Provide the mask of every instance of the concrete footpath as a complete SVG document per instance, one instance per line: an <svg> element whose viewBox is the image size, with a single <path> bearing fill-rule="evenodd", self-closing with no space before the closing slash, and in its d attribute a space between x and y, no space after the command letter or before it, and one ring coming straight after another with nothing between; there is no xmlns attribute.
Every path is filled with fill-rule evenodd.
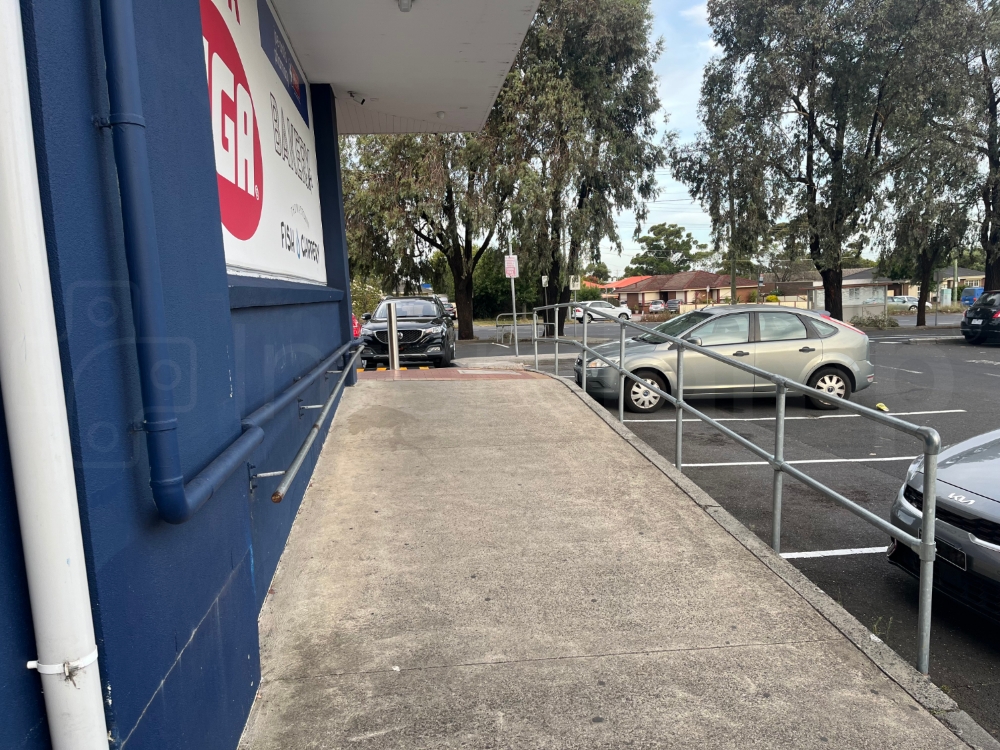
<svg viewBox="0 0 1000 750"><path fill-rule="evenodd" d="M316 748L957 748L989 746L990 739L943 694L903 663L865 629L627 431L604 418L564 382L531 372L468 372L436 377L434 370L397 373L392 380L363 379L346 391L260 617L262 683L240 747L249 750Z"/></svg>

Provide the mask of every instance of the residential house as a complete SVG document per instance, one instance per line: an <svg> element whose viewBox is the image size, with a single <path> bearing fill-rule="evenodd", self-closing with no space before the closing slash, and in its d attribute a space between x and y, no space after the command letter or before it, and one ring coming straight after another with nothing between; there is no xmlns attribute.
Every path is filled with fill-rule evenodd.
<svg viewBox="0 0 1000 750"><path fill-rule="evenodd" d="M619 301L626 303L632 310L645 310L650 302L657 300L678 300L683 304L697 304L720 303L726 300L730 295L730 276L726 274L718 274L706 271L688 271L675 274L652 276L632 284L617 288ZM750 279L737 277L737 300L746 302L757 288L756 282Z"/></svg>

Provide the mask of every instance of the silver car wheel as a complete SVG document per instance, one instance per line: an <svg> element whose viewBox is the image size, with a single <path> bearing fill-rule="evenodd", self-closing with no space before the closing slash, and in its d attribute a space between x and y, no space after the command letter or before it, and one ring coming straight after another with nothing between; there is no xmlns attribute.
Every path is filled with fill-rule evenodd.
<svg viewBox="0 0 1000 750"><path fill-rule="evenodd" d="M834 395L838 398L844 398L846 394L846 384L842 376L832 374L826 374L817 381L815 385L816 390L824 392L830 395Z"/></svg>
<svg viewBox="0 0 1000 750"><path fill-rule="evenodd" d="M642 409L652 409L659 401L661 396L651 390L642 383L634 381L630 393L633 402L636 406ZM657 384L653 379L647 379L643 382L657 386Z"/></svg>

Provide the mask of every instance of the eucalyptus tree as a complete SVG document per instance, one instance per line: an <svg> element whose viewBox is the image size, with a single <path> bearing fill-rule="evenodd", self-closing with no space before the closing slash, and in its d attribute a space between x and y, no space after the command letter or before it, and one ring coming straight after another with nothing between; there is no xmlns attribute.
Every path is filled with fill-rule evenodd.
<svg viewBox="0 0 1000 750"><path fill-rule="evenodd" d="M948 22L942 24L933 39L938 63L939 84L933 95L927 98L930 121L938 137L961 150L979 166L977 187L978 217L978 240L984 254L987 289L1000 289L1000 113L1000 2L996 0L960 0L949 5Z"/></svg>
<svg viewBox="0 0 1000 750"><path fill-rule="evenodd" d="M970 159L963 149L945 141L929 140L918 156L894 176L883 218L882 249L878 267L882 274L895 278L908 278L918 283L920 288L917 309L917 326L926 324L926 304L929 299L934 273L954 259L968 242L971 225L971 208L975 203L979 177L976 162Z"/></svg>
<svg viewBox="0 0 1000 750"><path fill-rule="evenodd" d="M917 150L917 112L934 68L925 46L941 15L940 0L870 0L863 2L825 0L709 0L709 22L720 54L707 69L702 89L705 152L715 159L714 173L720 174L729 154L756 154L763 179L781 196L785 216L806 218L809 256L822 276L827 307L835 317L842 317L842 261L845 249L869 225L877 193ZM774 206L763 200L760 207L775 216ZM711 123L733 124L720 130Z"/></svg>
<svg viewBox="0 0 1000 750"><path fill-rule="evenodd" d="M637 219L636 237L647 214L645 202L656 195L655 171L665 163L665 151L657 133L655 118L660 106L653 67L663 43L651 39L652 20L648 0L542 0L501 96L516 104L518 128L531 173L521 177L511 204L512 227L519 249L530 257L532 268L549 278L551 301L569 302L568 277L590 261L600 260L600 242L607 240L620 252L623 245L615 221L619 211L633 211Z"/></svg>
<svg viewBox="0 0 1000 750"><path fill-rule="evenodd" d="M430 262L435 251L443 254L452 275L460 339L473 338L473 272L485 252L496 245L506 232L508 202L514 190L517 171L523 160L510 152L511 139L503 132L502 117L491 117L486 129L478 134L429 134L359 138L347 150L352 175L344 181L352 265L359 269L371 267L385 278L433 276L441 271Z"/></svg>

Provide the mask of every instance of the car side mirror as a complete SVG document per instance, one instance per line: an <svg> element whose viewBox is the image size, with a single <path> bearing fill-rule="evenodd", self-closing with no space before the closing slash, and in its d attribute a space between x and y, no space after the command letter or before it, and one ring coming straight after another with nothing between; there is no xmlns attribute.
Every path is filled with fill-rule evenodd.
<svg viewBox="0 0 1000 750"><path fill-rule="evenodd" d="M368 321L371 319L372 315L371 313L365 313L361 316L364 321Z"/></svg>
<svg viewBox="0 0 1000 750"><path fill-rule="evenodd" d="M697 346L701 346L703 345L701 337L692 337L685 339L690 343Z"/></svg>

